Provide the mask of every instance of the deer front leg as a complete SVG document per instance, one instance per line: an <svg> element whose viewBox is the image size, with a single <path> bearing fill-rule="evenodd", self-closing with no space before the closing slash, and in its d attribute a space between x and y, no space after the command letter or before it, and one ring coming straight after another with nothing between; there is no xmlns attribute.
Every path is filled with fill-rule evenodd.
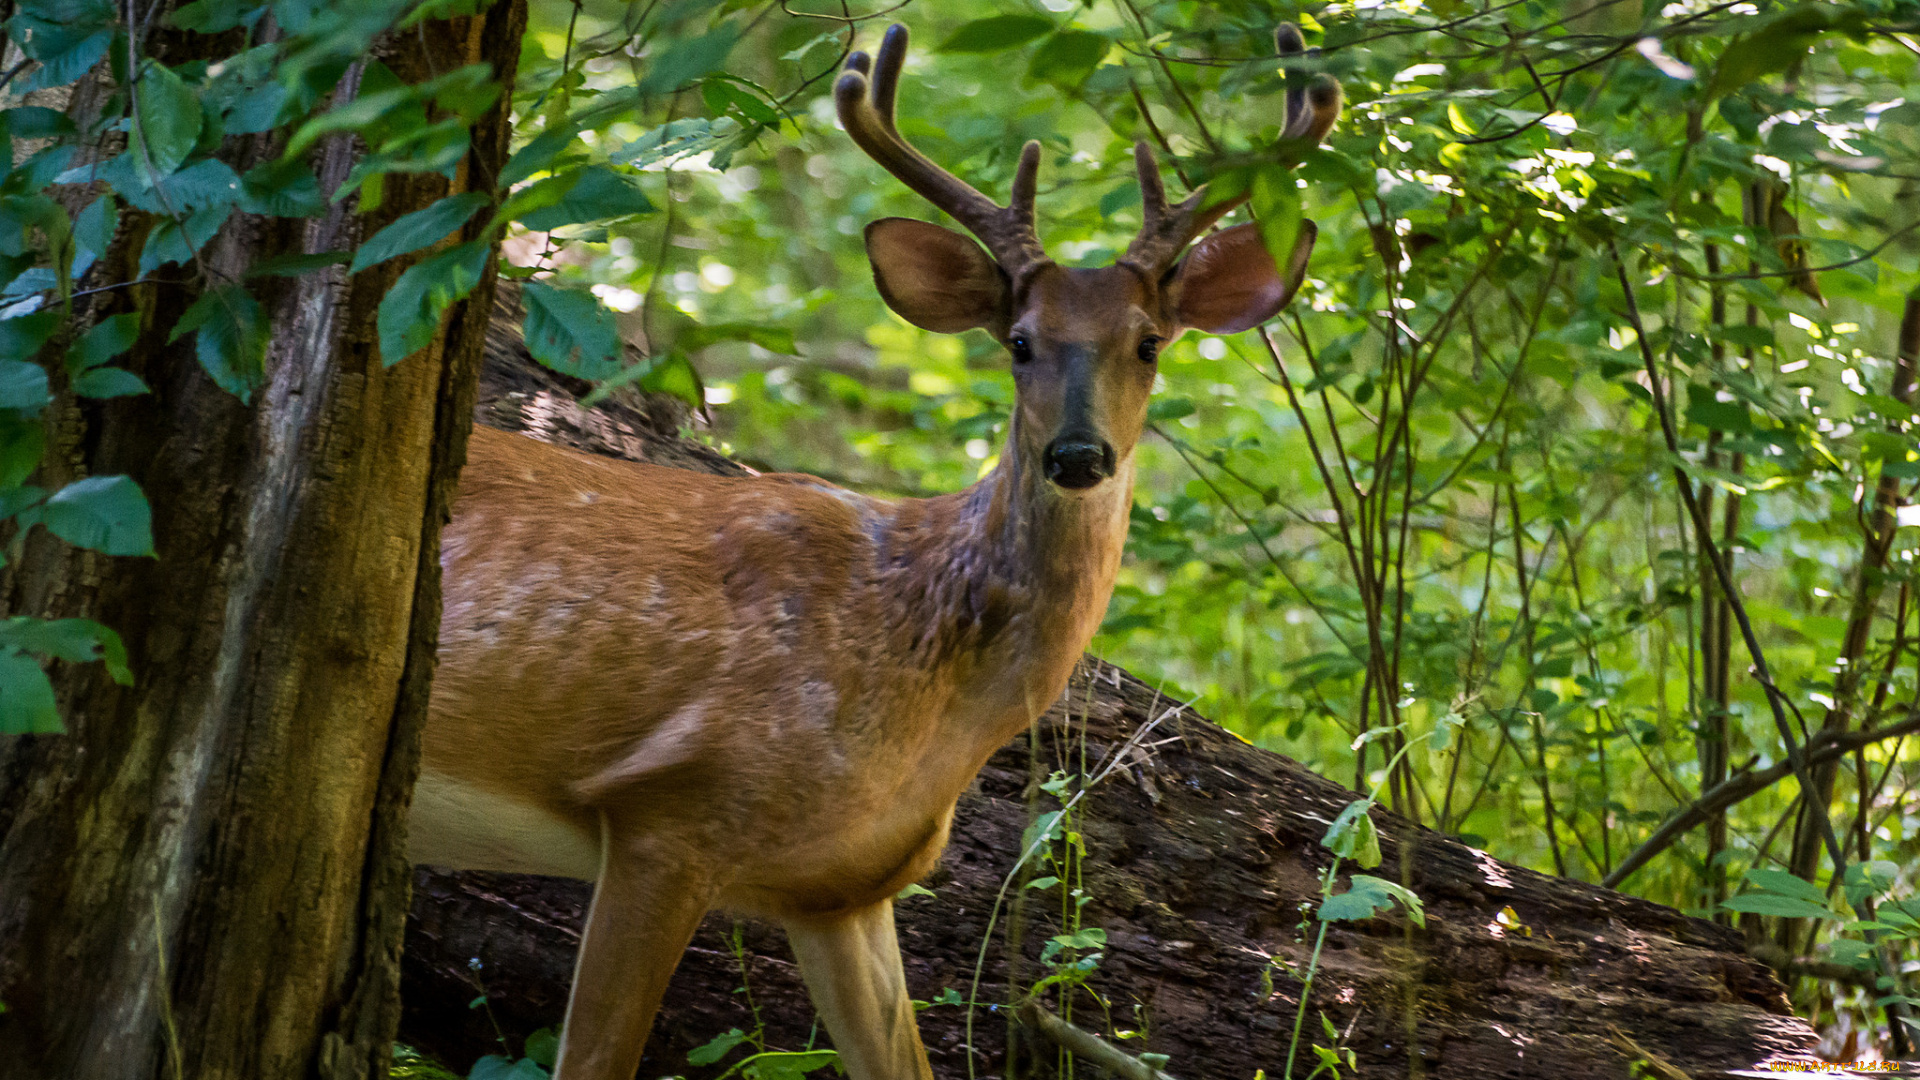
<svg viewBox="0 0 1920 1080"><path fill-rule="evenodd" d="M701 868L677 865L622 843L616 834L609 838L581 943L554 1080L632 1080L638 1069L653 1020L670 978L713 898L709 875Z"/></svg>
<svg viewBox="0 0 1920 1080"><path fill-rule="evenodd" d="M891 899L876 905L827 917L789 920L786 924L788 936L814 1003L833 1040L851 1080L932 1080L933 1075L918 1033L915 1014L907 993L894 925Z"/></svg>

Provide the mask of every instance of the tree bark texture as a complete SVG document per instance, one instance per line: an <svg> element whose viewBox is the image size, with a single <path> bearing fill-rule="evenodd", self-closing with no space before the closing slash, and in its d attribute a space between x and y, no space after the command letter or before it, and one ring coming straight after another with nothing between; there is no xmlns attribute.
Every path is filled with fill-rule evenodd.
<svg viewBox="0 0 1920 1080"><path fill-rule="evenodd" d="M1046 973L1040 953L1063 928L1060 890L1021 887L1052 868L1027 867L1011 884L990 933L988 923L1032 821L1060 804L1038 786L1053 770L1090 774L1146 723L1159 723L1074 810L1085 845L1083 924L1107 931L1102 961L1085 989L1046 1004L1088 1030L1144 1032L1123 1048L1170 1055L1165 1071L1188 1080L1281 1074L1312 946L1320 877L1332 856L1318 842L1354 793L1182 710L1124 671L1090 658L1061 702L1023 739L997 753L960 805L952 840L924 895L900 901L898 919L911 992L926 1001L952 988L965 1000L983 939L989 939L970 1041L964 1005L934 1004L919 1019L938 1076L969 1077L966 1045L974 1047L974 1075L1060 1076L1058 1049L1017 1028L1009 1006ZM1413 927L1399 911L1331 927L1311 994L1296 1076L1310 1071L1323 1013L1358 1057L1360 1076L1619 1078L1641 1053L1657 1056L1699 1078L1805 1050L1814 1040L1769 969L1747 956L1735 932L1631 896L1521 869L1375 809L1385 861L1373 874L1407 885L1426 901L1426 928ZM479 1054L499 1050L496 1021L514 1053L527 1032L562 1019L589 886L559 879L419 870L408 936L402 1038L463 1069ZM812 1037L813 1012L778 929L747 922L735 948L733 919L711 915L675 974L640 1076L714 1077L721 1069L689 1067L686 1052L733 1028L752 1030L763 1019L769 1045L798 1050ZM725 472L739 468L672 434L671 417L637 399L592 414L573 405L571 383L528 367L505 320L496 330L481 388L480 421L603 452Z"/></svg>
<svg viewBox="0 0 1920 1080"><path fill-rule="evenodd" d="M109 559L62 545L39 531L12 539L0 592L6 614L96 618L124 635L137 685L116 687L92 665L52 672L69 735L0 738L0 1078L100 1080L353 1078L384 1075L398 1008L399 957L408 885L403 829L433 663L440 606L438 541L466 440L493 284L490 276L423 353L386 368L376 347L375 308L411 258L348 277L340 267L256 288L274 323L265 384L249 405L219 389L198 367L190 338L169 344L165 335L196 292L184 266L175 281L115 291L79 321L127 310L141 313L143 336L128 361L153 393L49 412L44 487L88 475L131 474L150 498L158 559ZM234 281L257 256L347 249L392 219L459 189L487 188L508 155L507 95L502 95L452 182L433 174L390 177L381 210L363 219L347 203L315 221L237 217L202 254L209 270ZM408 82L481 61L511 84L525 23L524 0L500 0L479 15L425 24L393 39L377 55ZM95 281L130 280L150 220L129 211ZM359 151L339 139L315 151L323 191L340 183ZM251 138L226 147L239 171L280 149ZM175 65L208 39L161 37L152 48Z"/></svg>

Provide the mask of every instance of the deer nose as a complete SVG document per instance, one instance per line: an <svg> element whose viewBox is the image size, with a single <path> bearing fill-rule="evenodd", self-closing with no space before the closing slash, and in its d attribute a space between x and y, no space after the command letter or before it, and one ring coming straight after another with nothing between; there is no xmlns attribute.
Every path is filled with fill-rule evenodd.
<svg viewBox="0 0 1920 1080"><path fill-rule="evenodd" d="M1044 456L1045 473L1049 480L1060 487L1071 489L1087 489L1113 475L1115 470L1114 451L1109 443L1082 436L1062 436L1052 441L1046 449Z"/></svg>

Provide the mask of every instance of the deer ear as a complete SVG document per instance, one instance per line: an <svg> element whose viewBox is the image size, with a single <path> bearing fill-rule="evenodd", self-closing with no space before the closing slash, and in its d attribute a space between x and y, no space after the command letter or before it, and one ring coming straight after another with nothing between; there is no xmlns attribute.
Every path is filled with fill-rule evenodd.
<svg viewBox="0 0 1920 1080"><path fill-rule="evenodd" d="M955 333L976 327L990 327L1006 322L1007 281L996 262L973 240L937 225L907 218L883 218L866 226L865 243L879 292L890 308L917 327L940 333Z"/></svg>
<svg viewBox="0 0 1920 1080"><path fill-rule="evenodd" d="M1208 236L1193 245L1173 272L1170 293L1178 324L1214 334L1228 334L1248 329L1269 320L1291 300L1302 283L1318 231L1312 221L1302 221L1301 230L1284 272L1277 266L1261 240L1255 224L1243 224Z"/></svg>

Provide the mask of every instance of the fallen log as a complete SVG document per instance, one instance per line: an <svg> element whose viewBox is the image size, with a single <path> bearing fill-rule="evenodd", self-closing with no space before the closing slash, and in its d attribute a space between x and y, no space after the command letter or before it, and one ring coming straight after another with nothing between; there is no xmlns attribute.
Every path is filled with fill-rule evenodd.
<svg viewBox="0 0 1920 1080"><path fill-rule="evenodd" d="M919 1022L938 1076L1058 1076L1062 1050L1017 1019L1030 988L1098 950L1081 987L1048 986L1044 1004L1054 1014L1186 1080L1282 1074L1316 931L1320 880L1333 855L1318 842L1355 793L1182 710L1122 670L1089 657L1061 702L1026 737L999 751L961 802L951 843L923 894L901 900L897 919L912 994L929 1003ZM1630 1075L1637 1059L1705 1078L1806 1051L1815 1036L1791 1011L1781 985L1730 930L1628 895L1523 869L1374 809L1384 861L1374 874L1401 882L1425 902L1424 928L1397 909L1329 927L1310 995L1294 1075L1310 1071L1315 1043L1351 1055L1360 1076L1615 1078ZM583 882L420 869L406 945L403 1039L460 1069L561 1019L589 889ZM743 1046L714 1067L690 1066L687 1053L736 1028L782 1050L825 1045L778 928L710 915L674 977L640 1075L712 1077L753 1048ZM514 334L517 320L497 319L477 415L482 422L605 453L726 472L740 467L675 433L686 413L635 394L588 413L573 401L585 387L530 365ZM1048 776L1092 777L1102 761L1112 766L1074 807L1069 823L1086 849L1077 880L1030 889L1050 868L1016 865L1029 827L1061 805ZM1104 942L1045 958L1080 898L1079 927L1104 930Z"/></svg>

